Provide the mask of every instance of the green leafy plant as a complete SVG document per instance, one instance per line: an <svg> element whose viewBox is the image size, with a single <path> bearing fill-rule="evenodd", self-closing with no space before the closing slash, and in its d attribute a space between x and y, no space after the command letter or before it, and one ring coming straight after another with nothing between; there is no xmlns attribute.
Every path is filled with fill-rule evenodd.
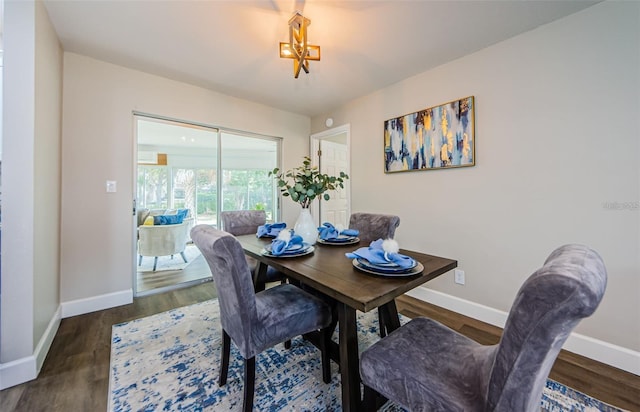
<svg viewBox="0 0 640 412"><path fill-rule="evenodd" d="M324 200L330 200L329 194L325 192L339 188L344 188L344 181L350 177L342 171L338 177L320 173L318 166L311 166L311 159L307 156L304 157L303 165L282 173L278 167L268 174L274 177L283 196L290 197L293 201L297 202L304 208L308 208L313 200L318 196L323 195Z"/></svg>

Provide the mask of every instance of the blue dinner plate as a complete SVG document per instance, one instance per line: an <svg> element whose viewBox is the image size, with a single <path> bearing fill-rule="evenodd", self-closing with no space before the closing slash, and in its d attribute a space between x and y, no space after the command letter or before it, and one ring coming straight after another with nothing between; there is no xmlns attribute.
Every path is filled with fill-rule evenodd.
<svg viewBox="0 0 640 412"><path fill-rule="evenodd" d="M399 272L390 272L378 269L372 269L363 265L359 262L358 258L352 260L353 265L356 269L366 273L378 276L391 278L394 277L408 277L420 274L424 272L424 267L421 263L417 262L415 266L411 269L405 269Z"/></svg>
<svg viewBox="0 0 640 412"><path fill-rule="evenodd" d="M339 235L339 236L335 238L323 239L322 240L327 243L340 243L351 242L358 237L355 236Z"/></svg>
<svg viewBox="0 0 640 412"><path fill-rule="evenodd" d="M316 242L327 245L342 246L354 244L360 242L360 239L357 237L351 237L350 239L344 240L335 241L331 239L323 240L325 239L318 238Z"/></svg>
<svg viewBox="0 0 640 412"><path fill-rule="evenodd" d="M306 253L311 246L311 245L307 243L297 244L292 246L286 250L280 255L272 255L272 244L265 245L265 249L267 253L273 256L293 255L297 255Z"/></svg>
<svg viewBox="0 0 640 412"><path fill-rule="evenodd" d="M410 272L416 267L417 263L414 259L411 266L405 268L401 267L394 263L374 264L363 258L356 258L358 264L367 269L378 272L385 273L401 273Z"/></svg>

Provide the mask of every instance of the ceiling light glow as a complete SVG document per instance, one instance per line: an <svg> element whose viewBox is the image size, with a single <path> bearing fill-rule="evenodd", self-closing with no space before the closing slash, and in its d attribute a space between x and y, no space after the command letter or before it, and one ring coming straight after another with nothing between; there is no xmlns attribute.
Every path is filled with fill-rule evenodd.
<svg viewBox="0 0 640 412"><path fill-rule="evenodd" d="M308 75L309 71L309 60L320 61L320 46L317 46L308 44L307 29L311 23L310 19L303 17L300 11L296 11L293 16L289 21L289 43L280 42L280 58L290 58L294 60L294 77L297 79L302 68Z"/></svg>

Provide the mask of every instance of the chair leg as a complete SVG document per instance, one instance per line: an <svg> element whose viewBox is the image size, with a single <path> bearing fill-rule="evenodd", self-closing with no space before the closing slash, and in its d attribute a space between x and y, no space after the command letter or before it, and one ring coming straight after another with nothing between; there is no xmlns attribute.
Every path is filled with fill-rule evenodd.
<svg viewBox="0 0 640 412"><path fill-rule="evenodd" d="M322 369L323 381L327 384L331 382L331 370L330 357L329 350L332 330L330 326L320 331L321 337L321 345L320 343Z"/></svg>
<svg viewBox="0 0 640 412"><path fill-rule="evenodd" d="M291 348L291 340L288 340L284 342L284 346L287 350Z"/></svg>
<svg viewBox="0 0 640 412"><path fill-rule="evenodd" d="M223 328L222 344L221 353L221 362L219 378L218 384L221 386L226 385L229 364L230 350L230 337Z"/></svg>
<svg viewBox="0 0 640 412"><path fill-rule="evenodd" d="M180 252L180 254L185 263L188 263L187 259L184 253L184 251Z"/></svg>
<svg viewBox="0 0 640 412"><path fill-rule="evenodd" d="M255 379L255 356L245 360L244 371L244 393L243 408L243 412L251 412L253 408L254 393Z"/></svg>
<svg viewBox="0 0 640 412"><path fill-rule="evenodd" d="M377 392L371 388L366 385L363 385L364 391L362 406L363 411L377 411L378 408L376 404Z"/></svg>
<svg viewBox="0 0 640 412"><path fill-rule="evenodd" d="M157 264L158 259L157 255L155 258L154 256L154 261L153 270L155 273Z"/></svg>

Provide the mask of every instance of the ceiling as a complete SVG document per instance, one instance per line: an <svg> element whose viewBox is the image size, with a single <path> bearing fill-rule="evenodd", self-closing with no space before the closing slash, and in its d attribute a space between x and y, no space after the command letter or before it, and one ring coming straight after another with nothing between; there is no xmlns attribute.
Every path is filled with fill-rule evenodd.
<svg viewBox="0 0 640 412"><path fill-rule="evenodd" d="M527 0L373 1L277 0L191 1L187 0L159 1L44 0L45 5L64 50L214 90L229 95L308 116L323 114L351 100L583 9L599 2L589 0L561 1ZM295 10L300 10L311 22L308 36L311 43L321 46L322 60L310 62L310 74L302 72L297 80L293 75L293 60L279 58L279 41L288 41L288 21Z"/></svg>

